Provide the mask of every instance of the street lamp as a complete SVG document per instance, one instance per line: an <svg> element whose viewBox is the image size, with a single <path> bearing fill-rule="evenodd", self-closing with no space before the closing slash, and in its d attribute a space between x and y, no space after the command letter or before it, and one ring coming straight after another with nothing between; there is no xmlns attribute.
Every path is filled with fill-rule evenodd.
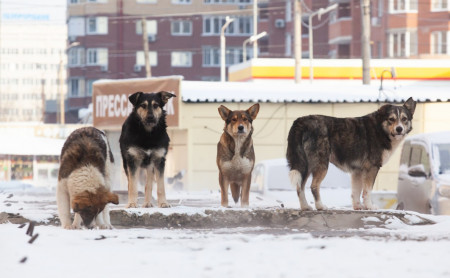
<svg viewBox="0 0 450 278"><path fill-rule="evenodd" d="M60 60L58 72L58 76L59 80L58 84L60 96L60 124L65 124L65 108L64 103L65 97L64 99L63 81L62 74L63 64L62 53L60 53ZM68 50L73 47L80 45L80 43L78 42L73 42L69 45L68 45L64 52L67 53Z"/></svg>
<svg viewBox="0 0 450 278"><path fill-rule="evenodd" d="M256 35L250 36L248 39L244 40L243 45L243 61L244 63L247 59L246 46L246 44L250 42L250 43L254 43L255 42L259 39L267 35L267 32L265 31L262 32ZM252 56L255 57L257 56Z"/></svg>
<svg viewBox="0 0 450 278"><path fill-rule="evenodd" d="M320 20L321 16L326 13L330 12L338 7L338 3L336 3L332 5L324 9L325 8L320 8L318 11L314 12L309 15L309 52L310 72L310 83L312 83L313 77L313 67L312 63L313 55L313 39L312 24L312 20L313 16L318 15L318 19Z"/></svg>
<svg viewBox="0 0 450 278"><path fill-rule="evenodd" d="M221 31L220 39L221 59L221 68L220 72L221 78L221 82L224 82L225 80L225 37L224 33L229 24L235 20L233 19L228 16L226 16L224 25L222 26Z"/></svg>

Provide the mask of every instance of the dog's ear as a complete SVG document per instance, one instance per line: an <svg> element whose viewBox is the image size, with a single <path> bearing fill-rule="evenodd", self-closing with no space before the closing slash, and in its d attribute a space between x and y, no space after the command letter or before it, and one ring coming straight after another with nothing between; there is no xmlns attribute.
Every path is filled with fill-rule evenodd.
<svg viewBox="0 0 450 278"><path fill-rule="evenodd" d="M415 111L416 105L416 101L413 100L411 96L404 104L403 106L412 113L410 114L413 115Z"/></svg>
<svg viewBox="0 0 450 278"><path fill-rule="evenodd" d="M228 117L231 112L231 110L230 110L226 107L222 105L218 108L218 111L221 117L224 121L226 121Z"/></svg>
<svg viewBox="0 0 450 278"><path fill-rule="evenodd" d="M119 202L118 195L110 192L108 192L107 195L107 199L108 203L119 204Z"/></svg>
<svg viewBox="0 0 450 278"><path fill-rule="evenodd" d="M171 97L176 97L176 95L165 91L161 91L157 93L160 97L162 100L165 105Z"/></svg>
<svg viewBox="0 0 450 278"><path fill-rule="evenodd" d="M72 204L73 211L76 213L81 210L80 209L78 202L75 202L75 200Z"/></svg>
<svg viewBox="0 0 450 278"><path fill-rule="evenodd" d="M136 106L140 97L143 93L144 92L137 92L129 96L129 101L133 104L131 105Z"/></svg>
<svg viewBox="0 0 450 278"><path fill-rule="evenodd" d="M247 113L251 116L252 120L256 120L255 119L259 111L260 105L259 107L259 103L257 103L250 107L247 111Z"/></svg>

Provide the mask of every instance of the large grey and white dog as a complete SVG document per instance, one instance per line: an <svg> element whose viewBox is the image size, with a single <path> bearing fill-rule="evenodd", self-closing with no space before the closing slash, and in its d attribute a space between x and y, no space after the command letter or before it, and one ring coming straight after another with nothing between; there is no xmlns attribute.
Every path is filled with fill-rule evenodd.
<svg viewBox="0 0 450 278"><path fill-rule="evenodd" d="M374 112L365 116L353 118L340 118L318 115L305 116L295 120L290 130L288 137L287 158L290 169L290 177L292 185L296 186L300 204L302 210L310 210L311 208L307 203L304 190L308 177L312 174L311 190L315 200L315 207L319 210L327 209L321 202L320 191L320 185L326 174L330 162L342 170L351 174L352 184L352 202L354 210L367 209L375 209L371 201L371 191L378 172L382 165L386 164L389 158L405 137L412 129L412 121L416 102L410 97L402 106L384 105ZM362 193L363 204L359 201Z"/></svg>

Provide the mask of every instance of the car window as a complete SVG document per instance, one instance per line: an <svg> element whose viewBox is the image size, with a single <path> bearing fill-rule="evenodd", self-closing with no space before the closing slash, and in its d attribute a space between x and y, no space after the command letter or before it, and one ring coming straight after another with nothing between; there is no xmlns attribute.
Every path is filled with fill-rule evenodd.
<svg viewBox="0 0 450 278"><path fill-rule="evenodd" d="M256 165L256 166L253 170L252 175L251 190L254 191L261 191L261 193L264 189L264 166L262 165Z"/></svg>
<svg viewBox="0 0 450 278"><path fill-rule="evenodd" d="M421 145L413 145L411 149L411 151L409 167L417 165L423 165L426 173L430 173L430 162L428 154L425 148Z"/></svg>
<svg viewBox="0 0 450 278"><path fill-rule="evenodd" d="M439 144L437 145L439 152L439 174L447 173L450 172L450 144Z"/></svg>
<svg viewBox="0 0 450 278"><path fill-rule="evenodd" d="M400 162L401 165L408 165L411 155L411 145L408 141L404 143L402 150Z"/></svg>

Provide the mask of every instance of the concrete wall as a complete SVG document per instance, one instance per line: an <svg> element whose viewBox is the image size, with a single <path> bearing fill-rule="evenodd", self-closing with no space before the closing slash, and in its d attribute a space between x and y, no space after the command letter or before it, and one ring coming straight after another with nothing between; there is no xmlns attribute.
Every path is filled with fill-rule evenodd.
<svg viewBox="0 0 450 278"><path fill-rule="evenodd" d="M256 156L256 161L285 157L285 153L287 145L287 135L293 121L298 117L313 114L320 114L341 117L352 117L365 115L378 109L382 104L370 103L342 103L336 104L322 103L318 104L300 103L261 103L260 113L254 123L255 130L253 137ZM181 107L182 113L181 126L187 130L188 176L186 188L190 190L209 189L218 189L218 170L216 164L216 155L217 143L223 130L224 124L217 111L221 103L182 103ZM446 130L450 130L450 113L446 113L450 108L450 103L427 103L417 105L415 116L413 122L413 129L412 134ZM400 147L394 154L386 165L382 167L374 186L374 190L397 190L398 164L401 152ZM229 109L247 109L252 104L246 103L224 103ZM178 140L172 138L172 142Z"/></svg>

